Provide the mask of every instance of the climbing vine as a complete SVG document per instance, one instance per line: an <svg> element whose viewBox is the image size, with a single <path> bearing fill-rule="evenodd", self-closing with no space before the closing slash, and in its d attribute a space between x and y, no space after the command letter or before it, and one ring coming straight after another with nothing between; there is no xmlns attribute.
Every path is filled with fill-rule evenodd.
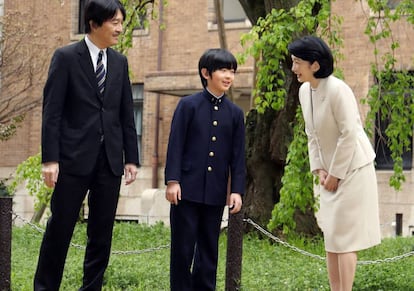
<svg viewBox="0 0 414 291"><path fill-rule="evenodd" d="M157 13L155 9L154 10L156 0L121 0L121 2L125 8L126 12L126 18L124 21L124 31L121 35L117 45L114 47L119 51L124 54L126 54L129 48L133 47L133 36L134 32L137 28L142 29L147 29L149 25L149 19L153 19L157 18ZM166 4L166 0L158 0L164 2L162 3Z"/></svg>
<svg viewBox="0 0 414 291"><path fill-rule="evenodd" d="M386 1L368 1L370 12L365 32L374 47L373 51L375 59L371 66L371 73L376 81L369 91L367 98L363 101L371 107L367 117L366 128L376 131L379 137L387 145L390 150L393 163L393 174L390 178L389 184L397 190L400 190L405 179L403 171L403 154L411 150L413 129L414 125L414 75L409 73L407 69L399 70L397 66L401 65L397 57L397 51L400 47L400 41L394 36L393 27L397 22L406 20L409 23L414 24L414 2L410 0L403 0L394 7L389 7ZM407 68L413 64L406 64ZM386 135L380 135L383 131ZM380 125L386 126L382 129ZM387 44L386 47L380 45Z"/></svg>
<svg viewBox="0 0 414 291"><path fill-rule="evenodd" d="M330 13L330 1L324 0L313 0L311 1L301 1L295 6L288 10L280 9L274 9L264 18L259 20L249 33L242 37L242 45L248 48L244 52L258 60L257 64L258 70L255 89L254 88L255 103L257 110L262 113L268 108L278 111L283 109L286 103L287 95L287 90L289 86L286 81L288 79L282 65L290 55L288 55L287 46L294 39L306 34L317 34L327 39L332 48L335 59L338 60L342 58L339 49L342 45L339 27L343 19ZM280 200L274 207L268 228L273 229L281 227L285 233L296 229L294 214L297 209L303 212L310 210L316 211L316 205L313 194L313 176L309 170L309 162L307 148L307 139L304 129L304 122L300 108L297 108L295 120L292 124L293 130L293 139L289 146L280 193Z"/></svg>
<svg viewBox="0 0 414 291"><path fill-rule="evenodd" d="M309 169L309 163L307 143L307 137L304 130L305 127L300 106L296 113L296 123L294 126L293 140L289 146L286 162L285 171L281 181L283 185L280 191L280 199L279 203L275 204L272 214L272 218L268 225L269 230L282 226L284 234L296 228L296 223L293 217L297 208L304 213L309 209L316 211L316 203L314 203L313 190L313 176Z"/></svg>
<svg viewBox="0 0 414 291"><path fill-rule="evenodd" d="M0 123L0 142L3 141L5 141L9 139L15 134L17 130L21 125L24 119L25 114L22 114L11 119L11 122L7 124L5 123Z"/></svg>
<svg viewBox="0 0 414 291"><path fill-rule="evenodd" d="M281 65L288 56L287 45L295 38L306 33L313 33L319 26L320 34L331 37L329 38L340 46L340 38L330 32L333 23L338 23L339 18L330 16L330 2L327 0L313 0L309 1L301 1L289 10L281 9L274 9L264 18L259 19L256 25L252 27L250 32L242 36L241 43L245 48L244 53L239 57L242 64L248 56L252 56L254 59L258 60L256 65L259 69L257 73L256 84L253 92L256 108L260 113L264 112L266 108L271 108L275 110L280 110L284 107L287 94L286 83L286 75ZM321 6L318 14L314 15L314 10L316 6Z"/></svg>

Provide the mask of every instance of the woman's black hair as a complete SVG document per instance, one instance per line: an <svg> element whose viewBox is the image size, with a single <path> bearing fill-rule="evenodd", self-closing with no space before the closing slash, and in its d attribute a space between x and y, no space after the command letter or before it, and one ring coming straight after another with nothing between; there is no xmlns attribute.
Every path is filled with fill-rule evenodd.
<svg viewBox="0 0 414 291"><path fill-rule="evenodd" d="M85 7L84 23L85 25L85 33L91 33L90 21L91 21L100 27L104 22L113 18L116 14L118 10L120 10L125 20L126 15L125 9L119 0L90 0L86 2Z"/></svg>
<svg viewBox="0 0 414 291"><path fill-rule="evenodd" d="M234 70L236 73L237 67L237 61L233 54L227 50L218 48L210 49L206 50L199 60L199 64L198 66L200 78L203 86L205 89L207 86L207 80L203 76L201 72L202 69L205 68L210 76L211 76L214 71L225 68Z"/></svg>
<svg viewBox="0 0 414 291"><path fill-rule="evenodd" d="M311 64L316 61L319 63L320 69L314 73L314 78L323 78L327 77L333 73L334 66L332 53L330 49L326 43L322 39L315 36L306 36L301 38L294 41L288 45L288 49L289 53L299 58L310 62Z"/></svg>

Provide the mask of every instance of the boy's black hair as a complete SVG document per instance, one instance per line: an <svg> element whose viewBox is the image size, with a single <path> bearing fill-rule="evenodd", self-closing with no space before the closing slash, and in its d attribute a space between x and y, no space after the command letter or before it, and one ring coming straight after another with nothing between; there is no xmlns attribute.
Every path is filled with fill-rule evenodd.
<svg viewBox="0 0 414 291"><path fill-rule="evenodd" d="M88 0L85 5L85 14L84 19L85 29L85 33L91 33L90 21L91 21L100 27L104 22L113 18L116 14L117 10L120 10L125 20L126 14L125 9L119 0Z"/></svg>
<svg viewBox="0 0 414 291"><path fill-rule="evenodd" d="M208 87L207 86L207 80L203 77L201 72L202 68L205 68L210 76L211 76L214 71L225 68L234 70L236 73L237 67L237 61L233 54L227 50L218 48L213 49L207 49L204 53L200 58L198 67L200 76L201 82L204 88Z"/></svg>
<svg viewBox="0 0 414 291"><path fill-rule="evenodd" d="M293 55L303 60L308 61L312 64L313 62L318 61L320 68L314 75L315 78L323 78L327 77L333 73L334 68L334 64L332 52L328 46L323 40L318 37L314 36L305 36L293 42L288 45L288 51Z"/></svg>

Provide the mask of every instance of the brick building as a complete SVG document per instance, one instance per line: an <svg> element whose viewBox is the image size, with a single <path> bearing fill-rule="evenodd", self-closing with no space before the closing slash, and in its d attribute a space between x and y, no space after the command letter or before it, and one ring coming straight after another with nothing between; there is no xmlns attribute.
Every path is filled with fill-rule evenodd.
<svg viewBox="0 0 414 291"><path fill-rule="evenodd" d="M118 211L118 216L139 217L150 209L156 214L151 206L155 202L163 204L163 170L170 123L174 109L180 97L199 90L201 86L197 70L198 60L206 48L219 46L218 33L213 4L213 0L186 0L182 1L168 1L168 5L163 7L157 5L152 8L157 10L158 18L150 21L149 29L138 29L134 32L133 47L128 53L134 96L137 128L140 144L142 166L139 171L138 179L132 186L121 188L121 198ZM30 30L37 33L32 36L41 40L44 45L39 51L33 50L27 53L37 59L41 59L45 65L36 73L33 79L37 82L27 93L27 98L41 98L42 90L50 58L55 48L82 39L80 17L83 0L50 0L46 1L4 0L4 15L21 10L24 14L15 16L21 21L25 19L30 25ZM365 96L374 81L370 73L370 63L373 59L372 48L364 32L368 10L365 1L334 1L332 5L333 13L340 15L344 18L342 29L345 59L339 65L343 70L346 81L352 88L359 99ZM411 235L414 218L413 174L410 166L405 173L407 179L402 191L396 192L387 185L391 170L378 170L381 217L383 236L392 236L395 232L394 221L402 217L403 235ZM29 156L39 152L40 140L41 106L26 117L25 123L11 140L0 143L1 158L0 163L0 177L6 177L14 171L15 167ZM235 53L242 51L239 39L242 34L248 32L251 26L237 0L224 0L224 14L228 48ZM251 60L239 67L234 86L234 100L247 112L251 107L250 95L253 82L253 70ZM403 46L397 51L402 61L400 67L407 69L412 68L412 58L414 54L412 27L402 22L397 29L397 36ZM31 198L21 188L15 199L15 207L28 218L33 207ZM361 105L360 109L363 117L368 109ZM412 165L412 156L408 155L409 165ZM165 29L158 29L161 22L165 25ZM160 209L167 209L167 205L163 205Z"/></svg>

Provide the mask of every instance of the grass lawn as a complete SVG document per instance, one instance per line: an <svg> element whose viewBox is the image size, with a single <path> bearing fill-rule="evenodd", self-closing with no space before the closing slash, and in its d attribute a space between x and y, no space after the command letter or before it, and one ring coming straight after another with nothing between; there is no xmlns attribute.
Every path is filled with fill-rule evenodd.
<svg viewBox="0 0 414 291"><path fill-rule="evenodd" d="M116 223L114 228L113 251L121 251L111 256L110 263L105 275L105 284L103 290L112 291L136 291L140 290L157 291L169 290L169 248L164 246L169 245L169 228L161 224L150 226L134 223ZM282 290L329 290L325 261L304 255L269 239L260 239L256 232L244 235L241 290L245 291ZM354 290L384 290L397 291L414 290L414 254L404 258L367 265L358 265ZM22 227L13 227L12 252L12 290L19 291L33 290L32 284L42 233L27 225ZM384 239L381 245L359 253L359 260L372 261L399 256L413 251L414 237L403 238L399 237ZM61 290L77 290L80 286L82 274L83 249L71 246L69 250ZM217 280L217 290L224 290L227 237L225 230L220 237L220 253ZM288 241L292 245L316 255L325 256L321 239L308 240L296 238ZM72 243L85 246L85 224L77 224ZM124 251L134 251L129 253Z"/></svg>

